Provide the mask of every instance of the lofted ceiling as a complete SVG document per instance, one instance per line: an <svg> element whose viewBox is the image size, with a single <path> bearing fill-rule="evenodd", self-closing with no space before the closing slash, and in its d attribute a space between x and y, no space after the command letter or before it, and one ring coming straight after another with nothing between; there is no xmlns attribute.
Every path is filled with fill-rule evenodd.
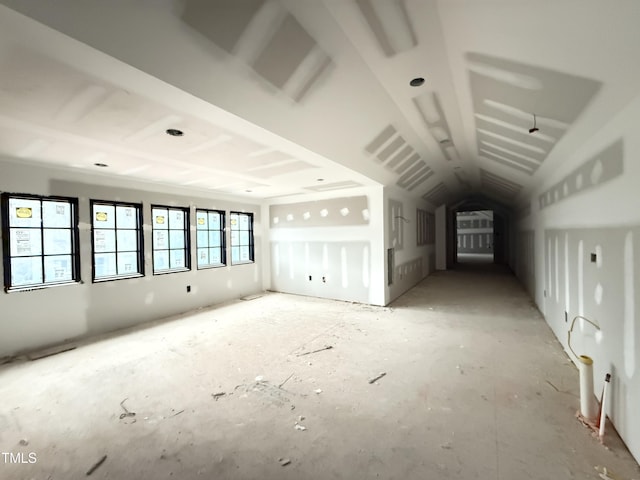
<svg viewBox="0 0 640 480"><path fill-rule="evenodd" d="M530 192L562 170L562 162L640 93L640 66L635 49L640 43L640 2L583 0L283 0L59 0L0 0L0 83L0 155L8 160L47 163L100 175L132 177L139 180L259 198L352 188L365 185L392 185L435 205L481 196L526 209ZM179 129L183 136L169 136L166 129ZM424 77L422 85L410 86L411 79Z"/></svg>

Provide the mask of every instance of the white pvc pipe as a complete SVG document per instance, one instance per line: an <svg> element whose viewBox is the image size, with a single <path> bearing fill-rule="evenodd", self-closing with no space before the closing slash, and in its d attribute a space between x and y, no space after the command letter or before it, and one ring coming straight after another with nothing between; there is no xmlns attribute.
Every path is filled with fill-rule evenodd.
<svg viewBox="0 0 640 480"><path fill-rule="evenodd" d="M593 360L589 357L581 354L578 358L579 362L580 382L580 412L583 418L589 421L594 421L597 416L597 406L594 394L593 367Z"/></svg>
<svg viewBox="0 0 640 480"><path fill-rule="evenodd" d="M604 383L602 399L601 408L600 422L599 429L599 436L601 440L604 435L605 431L606 415L607 388L610 382L611 375L607 373L605 379L605 383Z"/></svg>

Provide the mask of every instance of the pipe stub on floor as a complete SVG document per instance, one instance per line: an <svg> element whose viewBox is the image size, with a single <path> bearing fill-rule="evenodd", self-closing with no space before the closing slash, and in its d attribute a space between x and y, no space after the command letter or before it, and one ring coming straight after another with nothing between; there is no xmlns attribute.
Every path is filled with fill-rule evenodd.
<svg viewBox="0 0 640 480"><path fill-rule="evenodd" d="M591 357L584 355L580 355L578 358L578 360L582 363L586 365L591 365L593 364L593 360Z"/></svg>

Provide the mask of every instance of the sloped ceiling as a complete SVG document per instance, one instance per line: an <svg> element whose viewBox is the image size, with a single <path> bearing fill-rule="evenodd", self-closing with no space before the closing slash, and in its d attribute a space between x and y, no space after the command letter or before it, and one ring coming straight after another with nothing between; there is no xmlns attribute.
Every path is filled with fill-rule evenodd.
<svg viewBox="0 0 640 480"><path fill-rule="evenodd" d="M121 175L149 181L261 198L379 184L394 185L436 206L479 194L509 205L525 204L532 189L551 176L563 160L640 93L640 67L635 49L640 43L640 3L629 1L570 0L531 2L520 0L182 0L105 2L101 0L0 0L0 81L0 153L5 157L53 163L106 175ZM171 128L183 130L183 137L170 137L164 132ZM410 79L424 77L423 85L409 86Z"/></svg>

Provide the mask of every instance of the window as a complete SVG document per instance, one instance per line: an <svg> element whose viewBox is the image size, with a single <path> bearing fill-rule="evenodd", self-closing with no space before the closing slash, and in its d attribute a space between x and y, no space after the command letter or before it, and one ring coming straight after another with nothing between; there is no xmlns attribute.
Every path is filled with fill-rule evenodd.
<svg viewBox="0 0 640 480"><path fill-rule="evenodd" d="M231 256L232 264L236 264L249 263L254 261L254 246L253 223L253 213L248 213L230 212L231 239Z"/></svg>
<svg viewBox="0 0 640 480"><path fill-rule="evenodd" d="M16 290L76 282L80 280L78 245L78 234L77 199L58 197L45 197L26 195L3 194L2 198L3 222L5 291Z"/></svg>
<svg viewBox="0 0 640 480"><path fill-rule="evenodd" d="M225 237L224 233L225 219L225 213L221 211L198 209L196 211L197 249L197 266L199 269L204 268L222 266L226 265Z"/></svg>
<svg viewBox="0 0 640 480"><path fill-rule="evenodd" d="M152 206L153 252L153 264L154 274L175 272L189 270L190 266L189 244L188 209L172 207Z"/></svg>
<svg viewBox="0 0 640 480"><path fill-rule="evenodd" d="M139 276L144 273L141 210L141 205L114 202L91 201L92 228L93 268L93 282Z"/></svg>

